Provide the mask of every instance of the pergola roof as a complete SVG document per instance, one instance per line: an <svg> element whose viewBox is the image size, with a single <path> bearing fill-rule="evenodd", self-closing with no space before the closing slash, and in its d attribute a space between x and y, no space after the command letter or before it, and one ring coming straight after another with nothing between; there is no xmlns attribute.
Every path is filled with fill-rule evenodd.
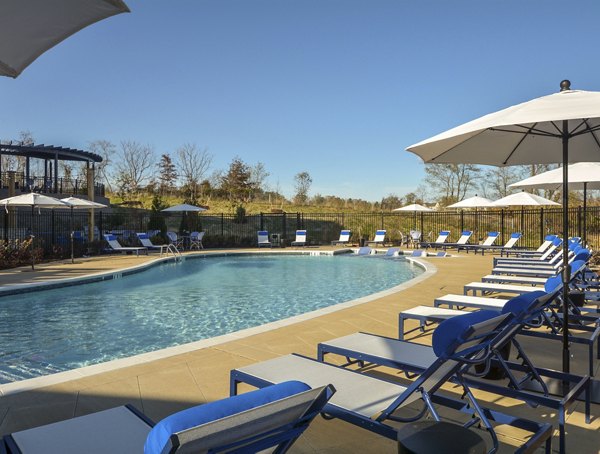
<svg viewBox="0 0 600 454"><path fill-rule="evenodd" d="M19 143L15 144L11 143L0 143L0 155L11 155L22 156L41 159L56 159L64 161L76 161L93 162L98 163L103 161L103 158L97 154L81 150L57 146L40 144L25 144Z"/></svg>

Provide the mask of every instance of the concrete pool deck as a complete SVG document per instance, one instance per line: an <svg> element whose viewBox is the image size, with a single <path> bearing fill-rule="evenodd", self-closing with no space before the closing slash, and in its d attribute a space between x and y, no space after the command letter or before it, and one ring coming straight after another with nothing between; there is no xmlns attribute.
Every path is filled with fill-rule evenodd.
<svg viewBox="0 0 600 454"><path fill-rule="evenodd" d="M0 433L4 434L128 403L133 404L154 420L190 406L226 397L229 391L229 373L231 369L293 352L315 357L318 342L361 331L396 337L399 311L421 304L431 305L435 297L448 293L461 293L464 283L478 280L491 269L492 256L461 255L446 259L420 259L426 264L434 265L438 273L429 273L426 278L398 292L387 294L373 300L289 324L284 324L236 338L218 341L204 347L120 367L19 392L0 386L3 394L0 400ZM326 421L318 418L290 452L302 453L371 452L398 452L394 442L342 421ZM17 270L0 270L0 288L113 271L140 265L156 257L118 255L76 260L76 265L66 261L39 265L34 273ZM567 434L568 452L598 453L600 444L600 405L592 405L592 424L584 424L583 403L579 403L567 418ZM513 415L557 424L553 410L540 407L533 409L518 401L478 392L477 396L487 405ZM535 363L545 367L560 368L561 347L559 342L545 342L536 338L527 338L522 341ZM524 436L510 428L498 427L503 452L512 452ZM586 373L586 349L574 345L573 370L578 373ZM383 374L388 378L398 379L401 375L384 368L378 368L372 373ZM426 343L430 341L430 332L423 336L416 332L407 338ZM596 361L595 368L596 376L600 371L600 367ZM557 439L552 445L556 451L558 444ZM490 438L483 434L488 444ZM456 392L451 385L448 390Z"/></svg>

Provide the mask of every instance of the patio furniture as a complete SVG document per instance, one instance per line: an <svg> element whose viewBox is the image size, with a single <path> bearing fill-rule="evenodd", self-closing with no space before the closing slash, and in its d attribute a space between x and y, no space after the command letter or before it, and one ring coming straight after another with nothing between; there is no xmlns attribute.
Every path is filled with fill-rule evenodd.
<svg viewBox="0 0 600 454"><path fill-rule="evenodd" d="M169 231L167 232L167 236L169 239L170 245L174 246L177 250L183 250L185 247L184 238L176 233L177 232Z"/></svg>
<svg viewBox="0 0 600 454"><path fill-rule="evenodd" d="M340 235L338 240L335 240L330 243L333 245L346 245L349 243L351 234L351 230L341 230Z"/></svg>
<svg viewBox="0 0 600 454"><path fill-rule="evenodd" d="M365 246L368 246L372 244L375 245L379 245L384 246L386 233L386 230L377 230L376 232L373 240L367 241L365 242Z"/></svg>
<svg viewBox="0 0 600 454"><path fill-rule="evenodd" d="M307 246L307 231L305 230L296 230L296 234L295 241L291 241L291 246Z"/></svg>
<svg viewBox="0 0 600 454"><path fill-rule="evenodd" d="M200 232L195 231L190 234L190 244L189 249L191 250L195 248L196 250L204 249L202 242L203 236L204 238L205 233L204 231Z"/></svg>
<svg viewBox="0 0 600 454"><path fill-rule="evenodd" d="M268 231L258 231L257 233L258 247L272 247L272 244L269 240L269 236Z"/></svg>
<svg viewBox="0 0 600 454"><path fill-rule="evenodd" d="M145 247L123 247L118 241L116 235L106 234L104 236L105 240L112 251L128 253L126 252L135 252L138 256L140 251L144 251L147 255L149 250Z"/></svg>
<svg viewBox="0 0 600 454"><path fill-rule="evenodd" d="M162 255L164 251L169 246L165 245L154 245L150 239L149 235L146 233L136 233L138 239L142 245L144 247L148 249L149 250L160 250L160 254Z"/></svg>

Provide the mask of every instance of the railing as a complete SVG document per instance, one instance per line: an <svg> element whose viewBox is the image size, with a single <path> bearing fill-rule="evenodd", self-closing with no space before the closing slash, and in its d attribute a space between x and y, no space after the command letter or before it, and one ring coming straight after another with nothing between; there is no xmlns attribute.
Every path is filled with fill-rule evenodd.
<svg viewBox="0 0 600 454"><path fill-rule="evenodd" d="M29 192L65 194L80 195L87 195L87 180L67 178L59 177L56 182L51 178L32 176L28 180L23 172L15 172L15 190L22 192ZM0 183L2 188L8 188L9 184L9 172L0 172ZM105 188L103 184L96 183L94 186L94 195L105 197Z"/></svg>
<svg viewBox="0 0 600 454"><path fill-rule="evenodd" d="M95 242L90 242L88 237L89 219L87 211L53 210L21 208L0 211L0 240L25 240L33 231L38 247L42 247L48 256L55 255L66 249L70 255L70 232L75 231L76 254L102 251L100 232L112 232L118 235L123 245L138 245L135 232L146 232L157 229L156 222L163 222L167 229L176 232L206 231L203 242L206 247L256 246L257 230L267 230L271 234L279 234L285 245L293 240L297 229L307 229L309 244L328 244L339 237L340 229L352 229L352 241L358 243L361 238L372 240L377 229L387 229L387 241L398 244L413 229L423 232L423 238L436 238L439 230L451 230L450 240L457 240L462 230L473 230L472 243L483 240L489 231L498 231L502 234L497 244L505 244L512 232L522 232L524 237L517 243L521 247L537 247L548 233L562 234L562 209L538 209L452 212L448 211L416 213L309 213L262 214L246 216L242 218L227 214L186 215L178 213L170 215L156 214L144 210L126 209L115 209L111 212L95 211ZM600 207L589 207L586 218L587 242L597 249L600 244ZM583 211L579 206L569 209L570 228L568 236L583 236Z"/></svg>

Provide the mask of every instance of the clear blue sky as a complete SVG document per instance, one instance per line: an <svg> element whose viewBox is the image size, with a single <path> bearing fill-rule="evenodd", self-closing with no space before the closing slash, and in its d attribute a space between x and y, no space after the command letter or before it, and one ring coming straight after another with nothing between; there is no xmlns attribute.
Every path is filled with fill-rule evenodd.
<svg viewBox="0 0 600 454"><path fill-rule="evenodd" d="M172 153L182 143L193 142L215 154L214 168L225 168L236 155L251 165L262 161L270 173L269 184L291 197L295 173L308 170L314 181L310 192L376 200L392 193L400 195L414 190L425 174L420 160L404 150L409 145L477 116L558 90L561 79L570 78L575 89L600 90L600 61L595 54L599 36L600 1L539 1L261 0L125 0L133 11L90 26L41 56L18 79L0 78L0 139L15 139L22 130L31 130L37 142L85 149L92 140L132 140L152 144L158 153Z"/></svg>

